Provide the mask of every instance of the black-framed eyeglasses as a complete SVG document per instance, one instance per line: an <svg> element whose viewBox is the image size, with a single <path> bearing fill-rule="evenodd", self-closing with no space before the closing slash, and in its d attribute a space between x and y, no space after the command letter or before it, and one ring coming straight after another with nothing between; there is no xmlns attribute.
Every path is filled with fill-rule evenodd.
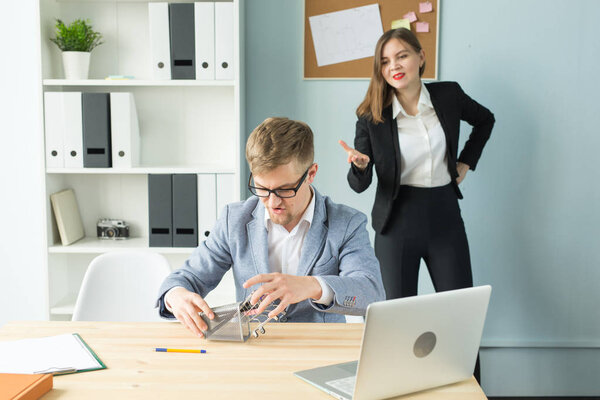
<svg viewBox="0 0 600 400"><path fill-rule="evenodd" d="M261 197L268 197L272 193L280 198L291 198L296 196L297 192L305 180L308 174L310 166L301 177L298 184L295 188L266 189L266 188L252 186L252 172L250 175L248 184L248 188L251 193L256 196Z"/></svg>

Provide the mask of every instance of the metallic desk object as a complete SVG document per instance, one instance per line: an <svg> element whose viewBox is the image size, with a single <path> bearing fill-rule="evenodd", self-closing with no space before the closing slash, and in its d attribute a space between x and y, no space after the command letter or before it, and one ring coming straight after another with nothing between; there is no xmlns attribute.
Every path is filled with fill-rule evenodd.
<svg viewBox="0 0 600 400"><path fill-rule="evenodd" d="M204 313L200 313L200 317L204 320L207 325L208 329L202 332L207 339L211 340L234 341L240 341L245 342L249 337L251 332L252 336L256 338L261 334L266 334L264 326L271 321L278 321L280 317L286 315L285 311L274 317L268 317L268 313L275 309L279 304L279 300L268 305L265 310L260 314L254 315L249 313L259 308L261 302L260 300L254 305L250 302L253 292L243 301L211 308L215 316L211 321ZM258 324L250 330L250 322L255 322Z"/></svg>

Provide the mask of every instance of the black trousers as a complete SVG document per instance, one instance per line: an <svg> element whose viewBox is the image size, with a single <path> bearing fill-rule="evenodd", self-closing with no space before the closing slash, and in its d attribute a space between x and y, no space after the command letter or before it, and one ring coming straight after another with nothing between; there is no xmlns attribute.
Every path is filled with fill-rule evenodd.
<svg viewBox="0 0 600 400"><path fill-rule="evenodd" d="M402 186L398 197L395 201L388 226L384 232L375 234L375 253L380 263L382 276L387 298L391 299L417 295L419 269L421 258L425 261L436 292L471 287L473 283L468 242L456 194L451 185L431 188L420 188L408 186ZM479 382L479 360L477 360L475 375Z"/></svg>

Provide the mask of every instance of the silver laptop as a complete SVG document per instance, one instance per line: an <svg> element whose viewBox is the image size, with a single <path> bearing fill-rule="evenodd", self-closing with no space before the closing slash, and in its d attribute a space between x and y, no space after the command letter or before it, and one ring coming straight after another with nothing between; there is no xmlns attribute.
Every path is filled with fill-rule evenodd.
<svg viewBox="0 0 600 400"><path fill-rule="evenodd" d="M479 347L491 290L490 285L372 303L367 310L359 360L350 362L295 372L298 377L339 399L381 399L418 391L469 379L472 375Z"/></svg>

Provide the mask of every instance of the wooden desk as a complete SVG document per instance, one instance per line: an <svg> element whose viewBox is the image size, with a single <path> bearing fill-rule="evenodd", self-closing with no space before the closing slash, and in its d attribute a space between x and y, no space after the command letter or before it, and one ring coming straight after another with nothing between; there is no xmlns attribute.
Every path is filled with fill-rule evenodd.
<svg viewBox="0 0 600 400"><path fill-rule="evenodd" d="M358 359L363 324L268 324L266 334L256 339L251 338L245 343L215 342L197 338L177 323L48 322L11 322L0 328L0 341L57 335L64 333L79 333L109 368L102 370L54 377L54 389L42 399L190 399L194 398L259 399L333 399L329 395L292 375L294 371ZM462 382L400 398L419 400L476 400L487 399L476 381L472 379ZM207 354L163 353L154 352L154 347L189 348L202 348L207 350Z"/></svg>

